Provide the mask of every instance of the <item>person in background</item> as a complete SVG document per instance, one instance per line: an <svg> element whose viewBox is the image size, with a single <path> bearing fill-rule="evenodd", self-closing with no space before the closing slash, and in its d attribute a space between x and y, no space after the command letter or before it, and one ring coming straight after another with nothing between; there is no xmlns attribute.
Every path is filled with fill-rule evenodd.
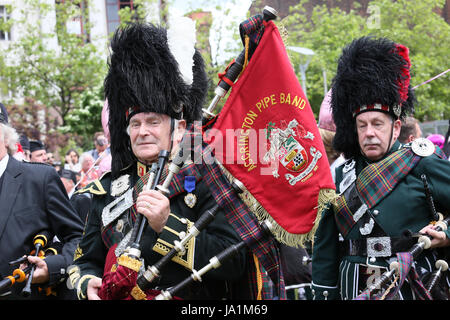
<svg viewBox="0 0 450 320"><path fill-rule="evenodd" d="M99 176L96 168L95 167L95 163L94 159L90 153L86 152L87 153L83 153L80 159L81 168L80 175L81 173L81 178L79 184L78 183L78 188L83 188L91 182L99 178Z"/></svg>
<svg viewBox="0 0 450 320"><path fill-rule="evenodd" d="M54 154L52 152L48 152L46 153L47 159L47 163L52 166L54 166L55 158L54 159Z"/></svg>
<svg viewBox="0 0 450 320"><path fill-rule="evenodd" d="M89 210L92 197L90 193L77 193L75 187L77 183L76 172L66 169L59 169L58 173L63 183L71 203L76 212L77 212L83 223L85 222Z"/></svg>
<svg viewBox="0 0 450 320"><path fill-rule="evenodd" d="M58 173L64 186L69 198L71 198L72 195L75 190L75 186L77 182L76 175L76 173L70 170L64 169L59 169Z"/></svg>
<svg viewBox="0 0 450 320"><path fill-rule="evenodd" d="M107 154L110 153L108 140L103 132L96 132L94 136L94 144L95 148L87 152L92 156L96 162L105 151Z"/></svg>
<svg viewBox="0 0 450 320"><path fill-rule="evenodd" d="M30 162L34 162L47 163L47 155L46 150L44 145L41 141L37 140L32 140L34 141L30 141Z"/></svg>
<svg viewBox="0 0 450 320"><path fill-rule="evenodd" d="M24 155L24 159L22 160L29 162L30 160L31 155L30 148L30 144L29 140L26 135L22 134L19 139L21 145L23 150Z"/></svg>
<svg viewBox="0 0 450 320"><path fill-rule="evenodd" d="M64 169L70 170L76 172L80 172L81 170L81 164L79 160L79 155L78 153L74 148L70 149L66 152L65 159Z"/></svg>
<svg viewBox="0 0 450 320"><path fill-rule="evenodd" d="M12 274L17 265L10 265L9 262L28 254L27 260L36 266L32 280L30 299L54 299L53 295L48 297L38 288L60 288L67 275L67 267L72 262L75 249L82 235L83 229L82 222L70 204L62 183L56 171L50 166L39 163L30 163L14 159L11 155L15 153L18 136L14 128L9 125L6 110L0 104L0 239L0 273L2 278ZM30 254L34 247L33 238L43 232L47 233L48 243L56 236L59 240L61 245L57 255L48 256L44 259ZM21 293L26 281L20 283L16 283L6 292L2 292L0 300L13 300L22 299Z"/></svg>
<svg viewBox="0 0 450 320"><path fill-rule="evenodd" d="M403 144L406 144L411 142L416 139L421 137L422 136L422 132L419 123L417 119L411 116L408 116L402 123L400 134L398 138L399 142Z"/></svg>
<svg viewBox="0 0 450 320"><path fill-rule="evenodd" d="M333 145L333 140L335 135L336 129L332 116L330 104L332 91L330 89L324 98L320 108L318 126L319 130L327 155L328 160L330 165L330 169L334 182L335 178L335 169L340 165L345 162L343 155L336 151Z"/></svg>

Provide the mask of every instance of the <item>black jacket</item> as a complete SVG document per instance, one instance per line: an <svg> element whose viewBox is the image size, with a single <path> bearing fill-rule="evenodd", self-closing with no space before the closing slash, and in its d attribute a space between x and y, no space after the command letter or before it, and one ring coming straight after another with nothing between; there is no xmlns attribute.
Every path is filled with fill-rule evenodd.
<svg viewBox="0 0 450 320"><path fill-rule="evenodd" d="M58 284L66 275L66 267L72 263L75 249L82 236L83 228L81 220L72 207L59 176L53 167L43 164L20 162L10 156L5 172L2 176L2 184L0 196L0 273L2 277L10 275L17 266L9 266L8 262L29 254L34 249L33 238L45 229L49 234L49 243L55 235L63 245L61 251L56 255L50 256L45 259L49 272L49 284ZM12 288L13 297L21 291L24 283L16 283Z"/></svg>

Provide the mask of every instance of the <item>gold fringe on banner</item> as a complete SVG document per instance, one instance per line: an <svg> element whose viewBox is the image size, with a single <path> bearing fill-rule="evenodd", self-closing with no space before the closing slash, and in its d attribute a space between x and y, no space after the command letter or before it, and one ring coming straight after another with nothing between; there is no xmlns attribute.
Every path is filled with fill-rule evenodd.
<svg viewBox="0 0 450 320"><path fill-rule="evenodd" d="M239 196L260 222L268 220L272 223L272 233L277 240L282 243L292 247L303 247L306 242L312 240L317 229L323 210L327 209L329 203L335 200L337 196L335 190L331 189L321 189L319 192L316 218L314 222L313 226L309 232L305 234L296 234L290 233L278 224L275 220L253 196L244 186ZM226 177L231 183L237 180L224 166L217 161L217 162ZM243 186L242 182L238 185Z"/></svg>

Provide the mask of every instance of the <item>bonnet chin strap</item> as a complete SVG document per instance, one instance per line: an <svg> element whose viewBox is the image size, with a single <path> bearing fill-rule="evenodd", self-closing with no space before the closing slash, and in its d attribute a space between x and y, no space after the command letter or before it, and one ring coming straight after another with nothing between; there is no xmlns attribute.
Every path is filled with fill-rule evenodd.
<svg viewBox="0 0 450 320"><path fill-rule="evenodd" d="M170 119L170 142L169 151L168 149L169 154L169 156L171 152L173 147L174 134L175 130L175 120L172 116Z"/></svg>

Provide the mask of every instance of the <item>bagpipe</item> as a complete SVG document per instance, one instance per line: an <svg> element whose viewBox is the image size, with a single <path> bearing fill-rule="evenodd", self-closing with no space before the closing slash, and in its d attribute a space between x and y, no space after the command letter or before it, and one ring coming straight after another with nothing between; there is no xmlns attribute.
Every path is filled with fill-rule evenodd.
<svg viewBox="0 0 450 320"><path fill-rule="evenodd" d="M134 224L128 247L117 258L114 247L110 248L106 261L102 281L102 285L98 293L99 297L106 300L121 299L129 300L134 299L138 300L153 299L160 293L152 289L152 283L161 276L164 268L175 256L184 252L186 244L204 230L214 219L221 205L216 205L202 213L195 223L189 228L184 236L174 242L170 251L154 264L145 268L140 257L140 241L147 221L139 213ZM158 190L167 196L169 192L168 188L171 182L172 177L177 174L192 151L191 146L191 132L187 131L179 146L179 151L168 166L168 173L163 183L159 185L161 173L164 169L167 159L167 154L164 156L160 155L155 175L150 174L149 181L152 185L151 189ZM221 79L215 91L216 95L208 109L204 111L204 120L214 116L211 112L239 76L246 62L250 59L252 50L246 48L240 54L236 60L231 63L220 77ZM184 281L179 285L174 286L175 290L171 291L170 297L173 297L180 288L184 288L193 281L200 281L202 275L213 268L217 268L225 261L231 258L244 247L250 243L244 240L230 247L211 259L211 263L198 271L193 271L194 276ZM110 210L121 210L122 212L133 205L131 192L126 192L123 196L115 200L110 206ZM269 7L265 7L262 16L258 14L258 18L267 21L276 19L276 11ZM256 227L261 228L263 238L270 232L270 222L264 222ZM231 185L236 193L241 192L236 182ZM169 298L168 293L164 293L165 300Z"/></svg>
<svg viewBox="0 0 450 320"><path fill-rule="evenodd" d="M394 285L398 278L402 277L405 278L409 270L408 267L406 272L403 272L404 266L403 267L404 261L397 253L397 260L390 263L389 270L383 273L374 283L369 286L356 298L357 300L364 299L370 299L374 293L380 290L387 285L390 284ZM412 246L405 254L413 259L407 264L411 265L416 258L425 250L430 248L431 244L431 236L427 235L422 235L418 237L417 243ZM428 295L427 299L431 299L430 293L434 288L440 279L444 271L448 270L448 263L444 260L437 260L435 266L438 269L433 274L425 286L426 290L424 295ZM440 220L436 223L435 231L445 231L447 228L450 221L450 217ZM383 294L378 293L377 296L384 300L391 288L390 286ZM403 280L398 282L402 284Z"/></svg>
<svg viewBox="0 0 450 320"><path fill-rule="evenodd" d="M242 71L247 61L250 60L251 56L256 48L257 44L255 42L249 41L248 43L248 47L243 49L240 53L237 58L232 60L231 62L226 68L225 72L219 75L220 80L214 91L215 95L213 99L207 109L203 109L205 119L212 118L216 116L212 112L220 101L228 92ZM277 11L272 8L266 5L263 9L262 16L262 20L265 21L275 20L277 17ZM248 21L261 17L261 15L257 15ZM242 31L241 34L242 37Z"/></svg>
<svg viewBox="0 0 450 320"><path fill-rule="evenodd" d="M246 241L242 241L238 243L229 247L210 259L208 264L199 270L193 270L192 275L188 277L184 280L178 284L166 290L163 290L153 299L158 300L170 300L174 298L176 294L191 284L196 281L201 282L202 280L202 276L212 269L216 269L220 267L224 262L230 259L236 255L239 251L247 245ZM271 231L272 226L269 221L265 221L261 223L261 227L265 235L269 236Z"/></svg>
<svg viewBox="0 0 450 320"><path fill-rule="evenodd" d="M407 276L414 262L425 250L430 249L432 237L426 234L416 234L406 231L404 235L417 237L417 242L405 253L397 253L397 259L389 263L389 270L385 272L375 281L362 292L356 299L359 300L364 300L373 298L378 299L393 299L396 295ZM422 280L418 276L414 275L410 285L415 286L414 290L417 291L418 296L422 299L433 299L431 294L439 282L444 272L448 270L448 263L443 259L438 259L435 263L435 270L427 280L425 284L422 284ZM450 220L450 216L445 217L441 214L437 212L434 203L428 184L426 176L422 175L421 177L424 187L427 202L430 210L430 214L436 231L443 231L447 230ZM388 293L398 281L397 291L392 294ZM384 292L381 292L385 286L388 286Z"/></svg>
<svg viewBox="0 0 450 320"><path fill-rule="evenodd" d="M23 283L26 279L26 283L20 294L24 297L30 297L32 290L31 285L32 283L36 266L35 264L29 264L21 270L20 265L28 262L26 255L15 260L9 262L10 266L18 265L19 267L14 270L11 275L7 276L2 280L0 282L0 294L6 293L11 287L17 283ZM60 249L60 242L55 242L49 243L49 237L52 237L48 231L44 230L36 235L33 239L34 248L30 253L30 255L44 259L48 256L58 254L58 250ZM48 295L52 294L52 288L48 286L45 290L45 294ZM38 288L40 292L43 288Z"/></svg>
<svg viewBox="0 0 450 320"><path fill-rule="evenodd" d="M135 286L137 279L137 275L142 265L140 258L141 254L141 242L144 231L147 224L147 220L143 218L143 214L138 214L135 222L132 231L127 247L121 255L117 259L113 249L110 249L106 260L104 273L102 281L102 286L99 292L99 296L103 299L125 299ZM169 192L168 188L172 179L180 170L189 155L190 148L186 142L189 140L188 133L180 143L180 149L168 166L168 173L163 183L159 184L163 172L169 157L169 151L163 150L159 153L158 162L153 164L149 176L148 181L142 190L157 190L168 197ZM127 281L124 281L123 275L132 273L134 277L127 277Z"/></svg>

